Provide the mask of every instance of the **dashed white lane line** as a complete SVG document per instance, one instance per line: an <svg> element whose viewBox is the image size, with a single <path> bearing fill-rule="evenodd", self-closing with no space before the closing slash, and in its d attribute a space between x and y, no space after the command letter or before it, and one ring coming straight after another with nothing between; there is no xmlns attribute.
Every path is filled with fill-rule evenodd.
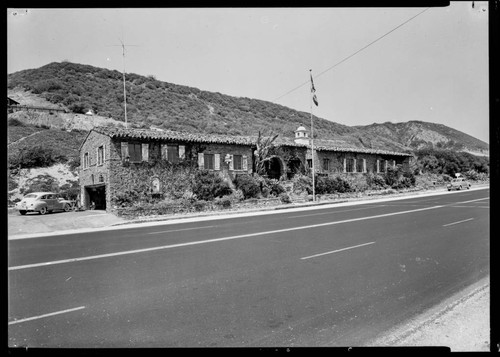
<svg viewBox="0 0 500 357"><path fill-rule="evenodd" d="M423 211L440 208L444 207L440 205L435 206L405 211L395 212L372 216L355 218L344 220L311 225L302 226L282 229L239 235L219 238L175 244L133 250L83 257L73 258L61 260L37 263L18 266L13 266L8 268L9 271L31 268L82 261L98 259L145 252L168 249L196 245L225 241L257 236L273 234L293 231L328 226L365 220L374 219Z"/></svg>
<svg viewBox="0 0 500 357"><path fill-rule="evenodd" d="M313 255L300 258L302 260L304 260L321 256L329 254L331 254L339 252L356 248L368 245L374 244L376 242L369 242L367 243L361 244L344 248L332 251L325 252Z"/></svg>
<svg viewBox="0 0 500 357"><path fill-rule="evenodd" d="M85 306L81 306L75 308L63 310L46 314L41 315L22 319L11 321L8 324L10 325L29 321L48 317L57 315L71 312L83 309L85 308Z"/></svg>
<svg viewBox="0 0 500 357"><path fill-rule="evenodd" d="M149 234L156 234L165 233L176 232L192 230L197 230L199 229L212 228L216 226L202 226L200 227L194 227L181 229L162 231L160 231L148 233Z"/></svg>
<svg viewBox="0 0 500 357"><path fill-rule="evenodd" d="M442 226L445 227L461 223L473 220L475 218L471 218L467 219L455 222L449 223Z"/></svg>
<svg viewBox="0 0 500 357"><path fill-rule="evenodd" d="M385 207L386 205L372 205L368 207L366 207L353 209L343 210L332 212L325 212L309 214L298 215L286 217L284 217L289 219L292 218L296 218L312 216L325 215L334 215L334 214L347 212L363 210L376 208Z"/></svg>

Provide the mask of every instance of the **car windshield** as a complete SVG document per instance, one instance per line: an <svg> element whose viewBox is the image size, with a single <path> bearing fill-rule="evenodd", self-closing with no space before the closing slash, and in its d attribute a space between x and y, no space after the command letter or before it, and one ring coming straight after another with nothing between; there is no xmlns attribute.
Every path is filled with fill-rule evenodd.
<svg viewBox="0 0 500 357"><path fill-rule="evenodd" d="M38 196L35 194L28 194L23 197L25 198L35 198Z"/></svg>

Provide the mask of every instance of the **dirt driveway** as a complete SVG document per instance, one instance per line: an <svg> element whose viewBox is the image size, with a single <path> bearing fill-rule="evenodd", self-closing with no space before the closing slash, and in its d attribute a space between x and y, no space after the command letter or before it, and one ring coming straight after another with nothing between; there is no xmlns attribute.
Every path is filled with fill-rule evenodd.
<svg viewBox="0 0 500 357"><path fill-rule="evenodd" d="M45 233L68 230L95 228L104 227L125 221L124 220L104 211L94 210L75 212L54 212L49 214L43 215L36 213L29 213L23 216L14 210L9 210L8 217L8 233L9 237L20 235L39 233Z"/></svg>

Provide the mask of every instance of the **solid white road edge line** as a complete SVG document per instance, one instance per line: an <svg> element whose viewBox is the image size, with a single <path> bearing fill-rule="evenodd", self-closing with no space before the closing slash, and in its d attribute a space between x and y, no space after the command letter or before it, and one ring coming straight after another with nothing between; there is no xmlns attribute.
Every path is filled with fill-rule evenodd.
<svg viewBox="0 0 500 357"><path fill-rule="evenodd" d="M8 323L10 325L24 322L33 320L52 316L75 311L80 310L85 308L85 306L81 306L79 307L73 308L46 314L27 318L12 321Z"/></svg>
<svg viewBox="0 0 500 357"><path fill-rule="evenodd" d="M330 251L313 255L305 257L299 258L302 260L308 259L325 255L330 254L331 254L347 250L372 244L376 243L374 242L368 242L370 243L366 243L354 246L344 248L332 251Z"/></svg>
<svg viewBox="0 0 500 357"><path fill-rule="evenodd" d="M25 265L9 267L9 271L46 266L67 263L83 261L138 253L188 246L224 241L256 236L286 232L298 230L308 229L333 225L358 221L392 216L440 208L444 206L439 205L430 207L384 214L372 216L356 218L339 221L289 228L270 231L260 232L233 236L197 241L162 246L133 250L83 257L60 260L56 261L37 263Z"/></svg>
<svg viewBox="0 0 500 357"><path fill-rule="evenodd" d="M467 219L451 223L443 225L443 227L445 227L461 223L473 220L475 218L470 218L468 219Z"/></svg>

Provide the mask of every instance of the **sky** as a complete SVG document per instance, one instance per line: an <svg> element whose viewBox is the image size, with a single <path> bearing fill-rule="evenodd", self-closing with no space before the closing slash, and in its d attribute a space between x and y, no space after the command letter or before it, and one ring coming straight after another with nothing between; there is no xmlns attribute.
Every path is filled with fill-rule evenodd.
<svg viewBox="0 0 500 357"><path fill-rule="evenodd" d="M488 6L486 1L465 2L451 2L449 7L337 8L167 8L7 9L7 74L40 67L52 62L66 61L154 77L158 80L234 96L265 100L308 113L312 110L315 116L348 126L416 120L444 124L489 143ZM310 73L313 77L319 106L311 106ZM123 58L121 43L126 45Z"/></svg>

